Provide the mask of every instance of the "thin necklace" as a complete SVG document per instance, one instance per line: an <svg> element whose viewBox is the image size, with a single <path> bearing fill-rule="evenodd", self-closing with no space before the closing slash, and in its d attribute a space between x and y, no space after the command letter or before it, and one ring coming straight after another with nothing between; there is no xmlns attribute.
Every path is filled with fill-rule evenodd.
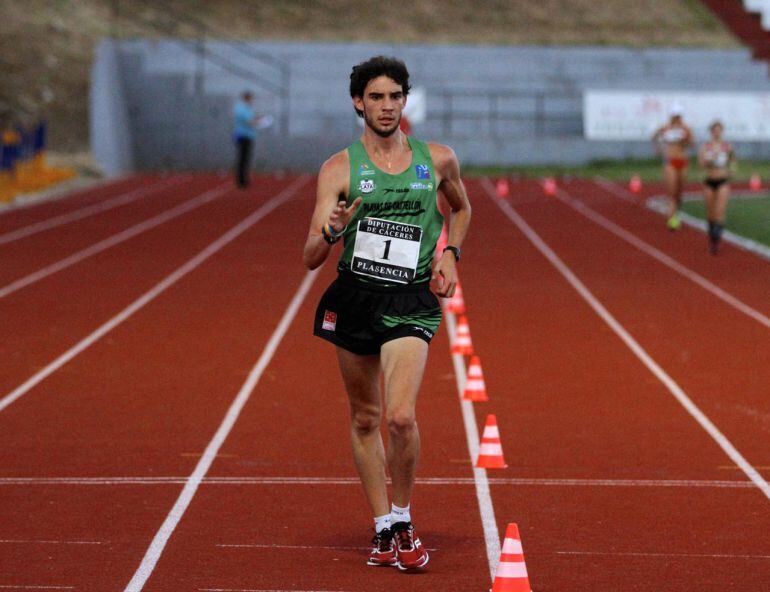
<svg viewBox="0 0 770 592"><path fill-rule="evenodd" d="M381 153L384 157L386 159L387 165L389 171L392 170L392 160L393 152L399 148L403 148L403 140L402 138L399 142L399 146L388 154L383 151L381 151Z"/></svg>

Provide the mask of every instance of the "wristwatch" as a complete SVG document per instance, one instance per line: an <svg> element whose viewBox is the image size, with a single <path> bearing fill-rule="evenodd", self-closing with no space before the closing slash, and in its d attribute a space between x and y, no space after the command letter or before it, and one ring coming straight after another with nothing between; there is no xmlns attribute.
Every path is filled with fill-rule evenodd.
<svg viewBox="0 0 770 592"><path fill-rule="evenodd" d="M460 262L460 252L461 254L460 248L452 246L448 246L443 249L443 252L450 251L453 253L456 262Z"/></svg>

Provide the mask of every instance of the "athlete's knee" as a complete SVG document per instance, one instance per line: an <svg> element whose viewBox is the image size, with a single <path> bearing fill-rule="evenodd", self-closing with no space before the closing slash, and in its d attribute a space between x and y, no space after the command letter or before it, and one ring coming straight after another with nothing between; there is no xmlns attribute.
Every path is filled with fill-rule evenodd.
<svg viewBox="0 0 770 592"><path fill-rule="evenodd" d="M387 424L390 432L397 435L405 435L409 434L415 430L417 425L416 421L416 417L414 409L408 408L396 408L388 411L387 418Z"/></svg>
<svg viewBox="0 0 770 592"><path fill-rule="evenodd" d="M381 413L379 408L368 406L355 409L351 413L351 428L355 434L362 436L366 436L378 431L381 423Z"/></svg>

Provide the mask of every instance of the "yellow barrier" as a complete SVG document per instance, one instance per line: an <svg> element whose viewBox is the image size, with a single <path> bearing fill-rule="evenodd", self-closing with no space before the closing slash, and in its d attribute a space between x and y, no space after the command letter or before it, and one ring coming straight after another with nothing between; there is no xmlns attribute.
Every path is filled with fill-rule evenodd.
<svg viewBox="0 0 770 592"><path fill-rule="evenodd" d="M76 172L69 168L49 167L46 162L45 142L46 130L45 123L40 122L32 129L6 129L2 134L2 166L0 166L0 201L9 201L20 194L37 191L76 176Z"/></svg>
<svg viewBox="0 0 770 592"><path fill-rule="evenodd" d="M13 177L11 172L4 171L0 171L0 202L7 202L12 200L17 193L13 185Z"/></svg>

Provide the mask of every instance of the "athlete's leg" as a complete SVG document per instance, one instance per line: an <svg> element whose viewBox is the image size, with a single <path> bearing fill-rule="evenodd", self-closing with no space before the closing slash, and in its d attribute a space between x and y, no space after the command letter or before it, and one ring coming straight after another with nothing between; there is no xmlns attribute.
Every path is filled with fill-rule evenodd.
<svg viewBox="0 0 770 592"><path fill-rule="evenodd" d="M713 224L712 245L711 250L715 255L719 248L719 244L721 240L726 214L727 203L729 198L729 187L728 183L723 183L715 192L713 211L714 220Z"/></svg>
<svg viewBox="0 0 770 592"><path fill-rule="evenodd" d="M708 185L704 185L704 194L706 209L707 216L707 220L711 222L715 220L715 208L716 194L715 190Z"/></svg>
<svg viewBox="0 0 770 592"><path fill-rule="evenodd" d="M380 432L381 416L380 361L377 356L361 356L337 347L339 365L348 395L351 417L351 438L354 460L368 501L374 517L387 515L390 511L387 494L385 453Z"/></svg>
<svg viewBox="0 0 770 592"><path fill-rule="evenodd" d="M393 504L402 507L407 507L410 501L420 449L420 441L415 412L416 399L421 385L428 354L428 344L422 339L415 337L403 337L385 343L381 349L381 359L384 376L387 424L389 430L388 461L393 487Z"/></svg>
<svg viewBox="0 0 770 592"><path fill-rule="evenodd" d="M675 169L675 183L674 196L675 206L678 212L681 206L682 202L683 189L686 179L686 168Z"/></svg>
<svg viewBox="0 0 770 592"><path fill-rule="evenodd" d="M714 220L721 224L725 224L727 204L729 200L730 188L729 184L726 182L719 187L716 192L714 208Z"/></svg>
<svg viewBox="0 0 770 592"><path fill-rule="evenodd" d="M667 164L664 169L664 177L667 194L669 198L669 207L667 221L667 225L670 230L674 231L678 229L681 223L678 215L679 205L679 200L677 196L679 191L679 172L671 164Z"/></svg>
<svg viewBox="0 0 770 592"><path fill-rule="evenodd" d="M716 192L710 185L704 185L704 193L708 226L708 230L709 250L713 253L715 249L716 238L715 237L717 222L715 216Z"/></svg>

